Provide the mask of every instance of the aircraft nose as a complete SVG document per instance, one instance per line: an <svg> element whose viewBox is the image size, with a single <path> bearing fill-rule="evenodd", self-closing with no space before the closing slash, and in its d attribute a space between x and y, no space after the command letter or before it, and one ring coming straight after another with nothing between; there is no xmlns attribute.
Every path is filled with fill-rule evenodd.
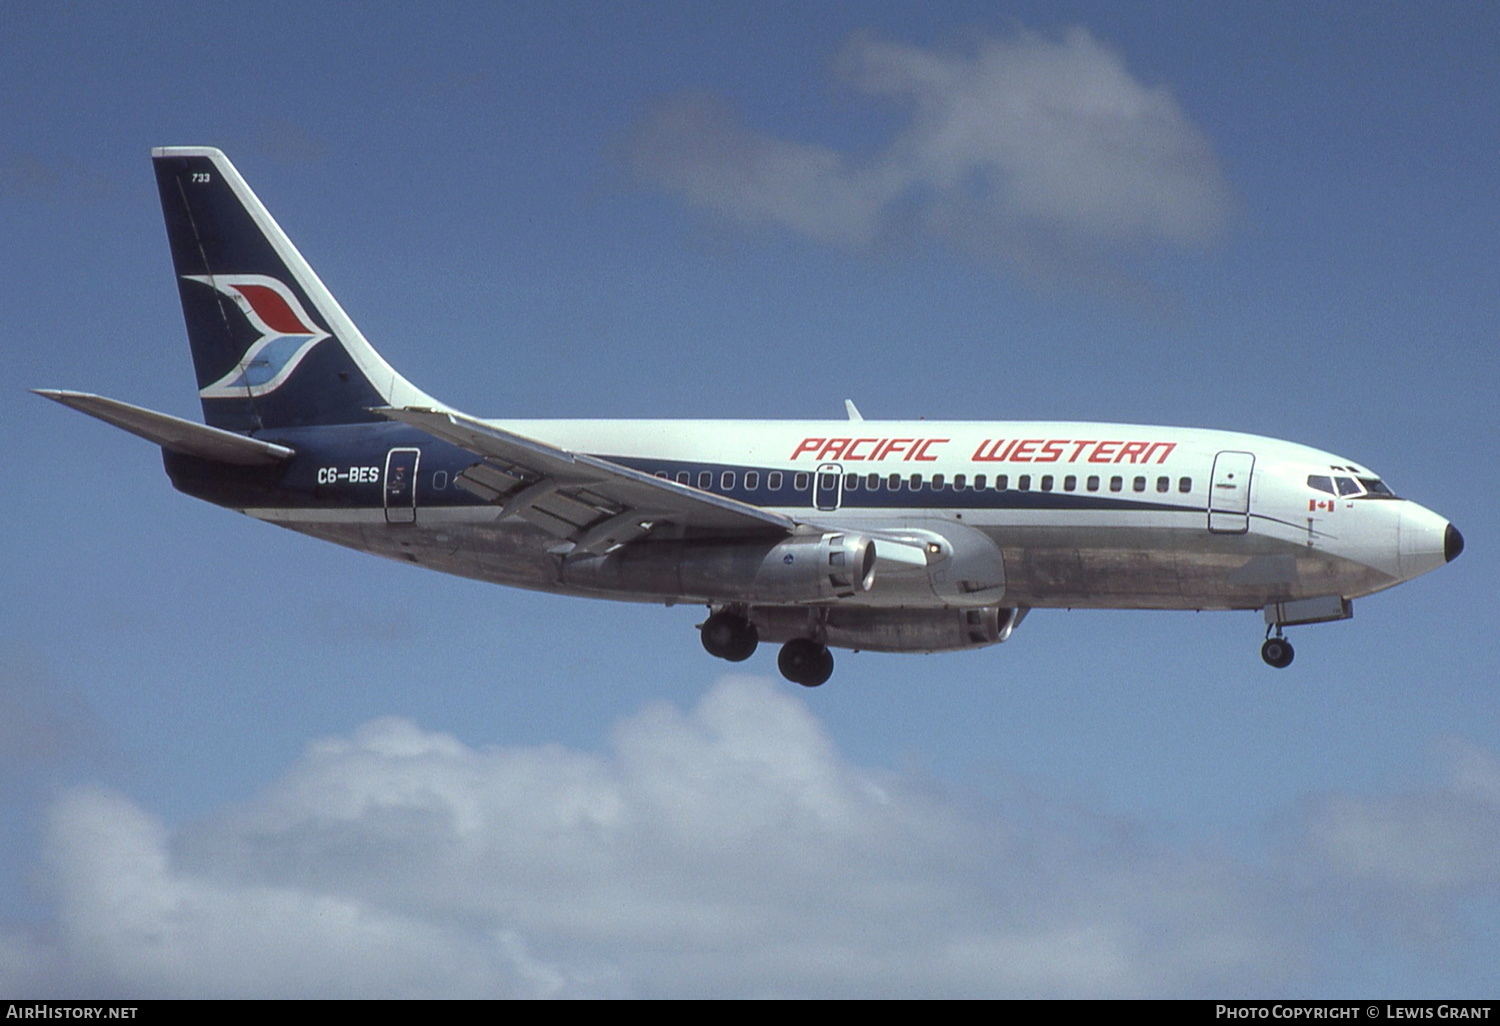
<svg viewBox="0 0 1500 1026"><path fill-rule="evenodd" d="M1453 524L1449 523L1446 528L1444 535L1444 555L1447 562L1453 561L1464 550L1464 540L1461 534Z"/></svg>
<svg viewBox="0 0 1500 1026"><path fill-rule="evenodd" d="M1407 580L1433 570L1456 557L1463 547L1462 536L1444 517L1414 503L1407 503L1402 508L1399 523L1399 577Z"/></svg>

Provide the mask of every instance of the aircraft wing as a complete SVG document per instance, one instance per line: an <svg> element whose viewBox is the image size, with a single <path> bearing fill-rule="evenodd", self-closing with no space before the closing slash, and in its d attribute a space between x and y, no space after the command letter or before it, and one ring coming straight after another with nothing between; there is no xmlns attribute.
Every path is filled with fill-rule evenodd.
<svg viewBox="0 0 1500 1026"><path fill-rule="evenodd" d="M603 459L574 452L498 428L459 413L412 407L383 407L376 411L478 455L482 459L457 476L458 485L500 507L500 516L520 516L557 537L573 551L607 553L660 528L672 527L675 537L687 533L712 536L774 536L792 532L798 523L786 516L742 502L655 477Z"/></svg>

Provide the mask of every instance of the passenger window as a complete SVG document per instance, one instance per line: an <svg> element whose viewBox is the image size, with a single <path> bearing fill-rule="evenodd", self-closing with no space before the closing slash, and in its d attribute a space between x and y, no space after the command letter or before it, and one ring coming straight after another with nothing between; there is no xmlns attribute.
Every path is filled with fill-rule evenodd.
<svg viewBox="0 0 1500 1026"><path fill-rule="evenodd" d="M1122 491L1123 485L1123 478L1120 476L1112 476L1110 482L1110 491L1117 493Z"/></svg>
<svg viewBox="0 0 1500 1026"><path fill-rule="evenodd" d="M1029 491L1031 483L1031 475L1021 475L1018 479L1017 485L1019 490L1024 491Z"/></svg>
<svg viewBox="0 0 1500 1026"><path fill-rule="evenodd" d="M1049 492L1053 490L1053 482L1054 480L1052 475L1045 475L1041 477L1040 486L1042 491Z"/></svg>
<svg viewBox="0 0 1500 1026"><path fill-rule="evenodd" d="M933 474L932 483L932 488L935 490L941 490L943 486L945 477L942 473Z"/></svg>
<svg viewBox="0 0 1500 1026"><path fill-rule="evenodd" d="M759 473L755 471L751 471L745 474L744 483L746 490L756 490L759 486Z"/></svg>
<svg viewBox="0 0 1500 1026"><path fill-rule="evenodd" d="M872 473L867 475L866 480L866 490L875 491L879 489L880 482L880 478L878 474Z"/></svg>
<svg viewBox="0 0 1500 1026"><path fill-rule="evenodd" d="M684 485L689 485L691 481L691 473L686 471L677 472L676 479L677 483Z"/></svg>
<svg viewBox="0 0 1500 1026"><path fill-rule="evenodd" d="M1157 493L1165 493L1169 491L1170 487L1170 479L1164 475L1157 478L1156 487Z"/></svg>
<svg viewBox="0 0 1500 1026"><path fill-rule="evenodd" d="M799 472L794 475L793 484L794 490L799 491L806 491L810 483L810 475L806 472Z"/></svg>
<svg viewBox="0 0 1500 1026"><path fill-rule="evenodd" d="M846 491L857 490L859 483L859 475L852 473L845 475L844 486Z"/></svg>
<svg viewBox="0 0 1500 1026"><path fill-rule="evenodd" d="M913 491L921 491L923 482L922 475L918 474L912 474L909 479L909 488Z"/></svg>
<svg viewBox="0 0 1500 1026"><path fill-rule="evenodd" d="M783 482L783 474L779 471L774 471L768 473L767 488L773 491L778 491L782 488Z"/></svg>
<svg viewBox="0 0 1500 1026"><path fill-rule="evenodd" d="M669 473L665 471L658 471L653 475L659 479L668 480L669 478Z"/></svg>
<svg viewBox="0 0 1500 1026"><path fill-rule="evenodd" d="M1100 477L1096 475L1091 475L1087 480L1087 490L1090 492L1098 492L1100 485Z"/></svg>
<svg viewBox="0 0 1500 1026"><path fill-rule="evenodd" d="M1002 474L997 476L995 488L1000 491L1006 491L1009 487L1009 482L1008 475Z"/></svg>
<svg viewBox="0 0 1500 1026"><path fill-rule="evenodd" d="M900 491L902 482L901 474L893 473L888 476L887 483L888 489L892 491Z"/></svg>
<svg viewBox="0 0 1500 1026"><path fill-rule="evenodd" d="M1134 478L1132 485L1134 491L1138 493L1144 492L1146 489L1146 478L1143 476L1138 476Z"/></svg>
<svg viewBox="0 0 1500 1026"><path fill-rule="evenodd" d="M974 486L975 490L983 491L986 487L987 475L982 474L975 476Z"/></svg>
<svg viewBox="0 0 1500 1026"><path fill-rule="evenodd" d="M723 491L730 491L734 489L736 481L736 473L732 471L726 471L721 474L720 484Z"/></svg>
<svg viewBox="0 0 1500 1026"><path fill-rule="evenodd" d="M697 487L701 490L707 490L711 488L713 475L711 471L703 471L698 474Z"/></svg>
<svg viewBox="0 0 1500 1026"><path fill-rule="evenodd" d="M1181 477L1178 483L1178 492L1185 494L1192 492L1192 479L1189 477Z"/></svg>
<svg viewBox="0 0 1500 1026"><path fill-rule="evenodd" d="M1077 479L1075 475L1067 475L1064 479L1063 487L1066 492L1076 491Z"/></svg>
<svg viewBox="0 0 1500 1026"><path fill-rule="evenodd" d="M953 487L955 491L963 491L966 485L966 475L962 474L959 474L954 477Z"/></svg>

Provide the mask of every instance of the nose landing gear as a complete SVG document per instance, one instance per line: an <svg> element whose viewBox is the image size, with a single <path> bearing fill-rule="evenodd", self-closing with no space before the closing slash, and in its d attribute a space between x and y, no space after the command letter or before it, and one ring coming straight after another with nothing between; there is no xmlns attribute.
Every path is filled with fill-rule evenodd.
<svg viewBox="0 0 1500 1026"><path fill-rule="evenodd" d="M1270 603L1262 610L1267 625L1266 638L1261 651L1263 661L1279 670L1290 665L1294 657L1293 647L1283 636L1283 627L1288 626L1321 623L1350 619L1353 614L1353 600L1337 595L1330 595L1311 598Z"/></svg>
<svg viewBox="0 0 1500 1026"><path fill-rule="evenodd" d="M1269 636L1272 628L1268 627L1268 636L1263 645L1261 651L1262 658L1268 665L1280 669L1284 669L1292 663L1295 654L1292 644L1282 636L1280 625L1275 625L1275 637Z"/></svg>

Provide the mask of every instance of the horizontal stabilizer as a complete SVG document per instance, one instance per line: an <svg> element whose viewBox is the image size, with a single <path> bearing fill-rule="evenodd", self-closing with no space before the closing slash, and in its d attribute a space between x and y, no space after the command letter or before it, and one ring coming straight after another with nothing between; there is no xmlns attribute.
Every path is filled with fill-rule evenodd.
<svg viewBox="0 0 1500 1026"><path fill-rule="evenodd" d="M264 465L286 460L295 454L293 449L92 394L72 391L35 389L35 393L113 425L177 453L234 465Z"/></svg>

